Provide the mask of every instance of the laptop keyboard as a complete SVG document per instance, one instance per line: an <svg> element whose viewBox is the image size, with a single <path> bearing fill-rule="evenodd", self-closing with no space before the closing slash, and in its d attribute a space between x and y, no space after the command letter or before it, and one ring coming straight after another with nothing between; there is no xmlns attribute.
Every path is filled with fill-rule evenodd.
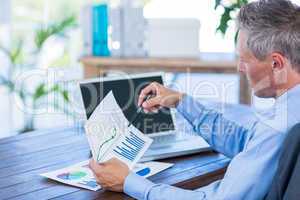
<svg viewBox="0 0 300 200"><path fill-rule="evenodd" d="M156 148L166 146L168 146L181 141L184 141L188 138L180 137L176 137L176 135L166 135L164 136L160 136L153 138L153 142L150 148Z"/></svg>

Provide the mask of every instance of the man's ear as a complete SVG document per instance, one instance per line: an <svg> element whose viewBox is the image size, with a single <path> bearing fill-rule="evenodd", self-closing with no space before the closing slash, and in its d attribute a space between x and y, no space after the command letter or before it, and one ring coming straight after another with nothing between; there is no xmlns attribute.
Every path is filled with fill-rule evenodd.
<svg viewBox="0 0 300 200"><path fill-rule="evenodd" d="M287 71L288 69L286 67L287 62L285 57L280 53L272 53L271 57L272 61L272 69L274 77L273 76L276 85L279 86L286 83L287 81Z"/></svg>
<svg viewBox="0 0 300 200"><path fill-rule="evenodd" d="M286 63L285 64L286 60L285 57L280 53L272 53L271 57L272 61L272 66L273 72L280 71L284 68Z"/></svg>

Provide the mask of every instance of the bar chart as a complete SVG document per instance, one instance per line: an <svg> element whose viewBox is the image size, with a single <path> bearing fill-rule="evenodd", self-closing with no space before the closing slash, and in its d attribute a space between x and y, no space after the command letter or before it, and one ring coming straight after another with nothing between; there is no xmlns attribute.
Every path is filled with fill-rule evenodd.
<svg viewBox="0 0 300 200"><path fill-rule="evenodd" d="M134 160L143 148L146 142L142 139L132 132L130 131L128 135L125 136L125 140L123 141L118 145L117 145L113 151L120 156L125 158L130 161L134 161Z"/></svg>

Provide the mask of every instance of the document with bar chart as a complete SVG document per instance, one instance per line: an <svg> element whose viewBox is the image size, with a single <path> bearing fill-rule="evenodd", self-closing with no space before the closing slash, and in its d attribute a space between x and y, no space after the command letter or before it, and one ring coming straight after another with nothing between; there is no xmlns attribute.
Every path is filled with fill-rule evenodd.
<svg viewBox="0 0 300 200"><path fill-rule="evenodd" d="M131 130L129 130L129 135L125 135L125 140L123 139L121 143L122 144L117 145L113 150L114 153L127 159L128 160L132 161L136 158L138 153L142 150L145 145L145 140L141 139L142 138L138 136Z"/></svg>
<svg viewBox="0 0 300 200"><path fill-rule="evenodd" d="M105 160L107 160L113 157L115 157L119 159L128 165L131 170L137 162L138 162L145 152L149 147L152 142L152 139L148 138L149 137L143 135L140 131L132 126L127 129L127 131L120 135L120 137L118 141L117 141L103 158Z"/></svg>
<svg viewBox="0 0 300 200"><path fill-rule="evenodd" d="M128 165L129 168L132 169L152 143L152 139L146 136L133 126L127 127L129 123L127 119L124 115L121 109L116 101L112 92L109 92L106 96L97 107L86 123L85 127L85 131L92 151L93 157L97 162L104 162L114 157L119 159Z"/></svg>

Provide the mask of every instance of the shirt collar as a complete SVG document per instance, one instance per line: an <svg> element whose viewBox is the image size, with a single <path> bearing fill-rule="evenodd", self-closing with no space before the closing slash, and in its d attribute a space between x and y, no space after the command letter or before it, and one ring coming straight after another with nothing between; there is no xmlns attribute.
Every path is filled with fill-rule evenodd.
<svg viewBox="0 0 300 200"><path fill-rule="evenodd" d="M274 129L278 131L284 132L291 124L292 122L292 118L288 116L292 114L292 110L294 110L296 105L295 104L300 95L300 83L287 91L279 97L277 98L273 107L270 111L269 115L265 115L263 119L264 123L268 125Z"/></svg>
<svg viewBox="0 0 300 200"><path fill-rule="evenodd" d="M276 103L274 104L278 105L282 104L288 101L288 99L296 97L298 97L299 99L300 95L300 84L297 84L297 85L292 88L291 88L288 90L283 94L276 99Z"/></svg>

